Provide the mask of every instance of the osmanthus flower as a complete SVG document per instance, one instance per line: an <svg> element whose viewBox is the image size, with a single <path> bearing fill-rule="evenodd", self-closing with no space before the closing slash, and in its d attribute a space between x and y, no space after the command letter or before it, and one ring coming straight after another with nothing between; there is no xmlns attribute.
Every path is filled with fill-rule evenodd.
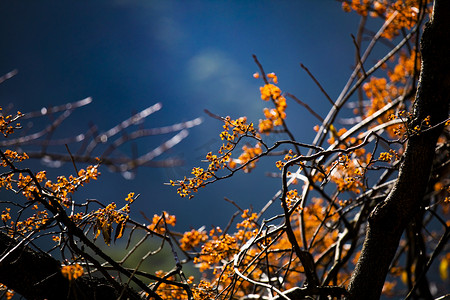
<svg viewBox="0 0 450 300"><path fill-rule="evenodd" d="M280 97L281 95L281 90L278 86L268 83L270 84L267 84L262 87L260 87L261 97L262 100L267 101L271 99L271 98L276 99Z"/></svg>
<svg viewBox="0 0 450 300"><path fill-rule="evenodd" d="M1 220L5 223L9 220L11 219L10 212L10 208L6 208L6 209L2 211L1 218Z"/></svg>
<svg viewBox="0 0 450 300"><path fill-rule="evenodd" d="M29 158L27 154L25 153L19 153L15 151L9 150L11 149L6 149L3 153L3 154L8 161L12 164L23 161ZM3 158L2 157L1 166L6 167L8 167L8 162Z"/></svg>
<svg viewBox="0 0 450 300"><path fill-rule="evenodd" d="M202 245L202 249L198 257L194 257L194 262L200 270L202 272L210 268L214 269L214 266L220 264L224 259L229 260L239 251L239 247L237 243L236 238L228 234L212 237Z"/></svg>
<svg viewBox="0 0 450 300"><path fill-rule="evenodd" d="M367 156L363 155L365 152L361 152L362 156L358 156L357 153L352 153L349 155L341 155L335 163L334 165L327 168L327 173L330 174L330 180L335 183L337 187L339 192L352 192L356 194L360 194L366 188L364 182L364 170L367 165Z"/></svg>
<svg viewBox="0 0 450 300"><path fill-rule="evenodd" d="M19 110L14 116L12 115L8 115L4 116L1 112L2 111L2 107L0 107L0 132L5 136L3 137L7 137L14 132L15 128L16 129L22 128L21 127L20 123L15 123L19 118L23 117L23 115Z"/></svg>
<svg viewBox="0 0 450 300"><path fill-rule="evenodd" d="M208 236L205 231L192 229L191 231L188 231L184 233L182 238L180 240L180 248L185 251L191 250L192 249L196 247L201 243L206 241L208 238Z"/></svg>
<svg viewBox="0 0 450 300"><path fill-rule="evenodd" d="M25 234L34 230L38 230L42 225L46 224L49 220L48 212L45 210L40 210L42 211L37 211L36 213L29 217L23 220L20 220L16 222L11 222L10 226L15 230L16 234L19 233L25 235ZM38 208L36 205L35 208L32 208L37 210Z"/></svg>
<svg viewBox="0 0 450 300"><path fill-rule="evenodd" d="M125 201L129 203L130 204L134 202L135 198L134 199L135 194L134 192L130 192L125 199Z"/></svg>
<svg viewBox="0 0 450 300"><path fill-rule="evenodd" d="M274 126L273 121L270 119L263 119L259 121L259 123L258 128L260 133L268 134L269 133L273 130Z"/></svg>
<svg viewBox="0 0 450 300"><path fill-rule="evenodd" d="M175 226L176 224L176 216L174 215L170 215L167 211L163 211L162 215L160 215L154 214L154 215L152 219L152 224L148 225L147 228L158 233L163 234L166 232L166 225Z"/></svg>
<svg viewBox="0 0 450 300"><path fill-rule="evenodd" d="M242 228L251 230L257 227L257 225L256 221L258 217L258 214L253 212L251 214L249 209L245 209L241 215L243 221L239 223L237 223L236 228L238 229Z"/></svg>
<svg viewBox="0 0 450 300"><path fill-rule="evenodd" d="M79 264L77 263L75 264L62 266L61 271L61 272L65 278L66 278L70 281L74 280L82 276L84 273L83 267Z"/></svg>
<svg viewBox="0 0 450 300"><path fill-rule="evenodd" d="M289 190L286 195L286 204L289 209L291 209L300 199L300 195L298 195L298 193L297 189L292 189L294 190ZM301 207L297 207L297 211L300 211Z"/></svg>
<svg viewBox="0 0 450 300"><path fill-rule="evenodd" d="M400 52L398 62L391 71L389 69L387 73L389 78L392 83L399 83L406 84L406 77L413 75L415 71L417 72L420 65L420 53L413 49L408 55L404 52ZM399 90L398 93L401 94L403 90Z"/></svg>
<svg viewBox="0 0 450 300"><path fill-rule="evenodd" d="M275 73L272 72L272 73L267 74L267 76L269 79L270 80L275 84L278 84L278 78Z"/></svg>
<svg viewBox="0 0 450 300"><path fill-rule="evenodd" d="M370 0L344 0L342 3L342 7L345 12L349 12L352 10L363 16L368 16L375 18L381 18L385 21L389 19L389 23L382 34L384 38L391 40L400 34L402 29L410 29L417 24L419 8L423 6L430 15L431 9L429 5L427 5L433 1L429 0L422 4L420 0L399 0L395 1L381 0L374 1Z"/></svg>
<svg viewBox="0 0 450 300"><path fill-rule="evenodd" d="M381 154L380 152L379 159L379 160L387 162L391 160L392 159L392 155L390 153L386 152L382 152Z"/></svg>
<svg viewBox="0 0 450 300"><path fill-rule="evenodd" d="M261 99L265 101L270 101L271 99L276 108L264 108L263 112L266 119L260 119L258 129L259 127L259 133L269 134L273 129L274 127L283 125L283 120L287 117L285 112L287 107L286 100L282 93L281 89L274 84L278 84L278 78L274 73L270 73L266 75L272 83L268 83L261 87L260 86Z"/></svg>
<svg viewBox="0 0 450 300"><path fill-rule="evenodd" d="M78 188L86 183L88 183L92 180L97 180L100 173L98 170L99 165L89 166L85 169L79 170L77 176L70 175L69 178L62 176L57 176L57 182L53 183L50 179L45 182L45 187L52 191L55 197L61 201L66 206L70 204L69 194L73 194ZM46 178L43 175L42 178Z"/></svg>
<svg viewBox="0 0 450 300"><path fill-rule="evenodd" d="M252 161L250 161L262 153L261 143L258 143L253 147L245 145L242 148L243 151L239 157L235 162L237 162L242 165L245 165L243 169L246 174L256 167L256 163L257 161L256 159Z"/></svg>
<svg viewBox="0 0 450 300"><path fill-rule="evenodd" d="M239 140L243 137L258 137L252 123L247 123L247 117L242 117L234 120L227 116L224 120L223 130L220 135L220 138L226 142L220 148L216 154L209 152L205 157L207 162L209 162L208 168L204 169L200 167L194 167L191 172L192 177L186 177L182 180L172 181L171 179L169 184L173 186L178 186L177 193L182 197L187 197L192 198L194 193L198 191L198 189L208 183L208 179L216 178L216 173L220 170L234 168L237 163L245 164L256 155L261 152L260 146L258 145L253 148L243 148L244 152L240 158L236 159L231 158L232 152Z"/></svg>

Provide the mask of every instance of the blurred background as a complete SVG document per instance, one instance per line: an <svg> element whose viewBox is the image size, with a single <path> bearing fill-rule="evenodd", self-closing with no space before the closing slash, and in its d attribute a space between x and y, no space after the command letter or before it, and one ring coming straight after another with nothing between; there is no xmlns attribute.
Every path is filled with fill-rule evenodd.
<svg viewBox="0 0 450 300"><path fill-rule="evenodd" d="M257 212L272 198L280 186L279 179L267 177L264 173L277 171L273 161L260 162L251 174L238 174L232 178L201 189L193 199L179 198L174 187L163 185L171 179L182 179L195 166L207 167L201 161L209 151L216 151L221 145L219 134L222 128L222 122L205 115L204 108L220 116L245 117L256 124L263 117L262 110L267 104L261 100L259 90L263 82L251 76L258 69L251 55L256 54L266 72L275 72L278 76L280 89L295 95L324 117L331 105L299 64L304 63L321 83L332 98L336 98L353 70L355 49L350 35L357 32L359 18L354 14L343 13L339 1L194 1L113 0L103 1L26 1L0 0L0 75L18 69L18 75L0 85L0 106L14 105L13 111L27 112L92 97L93 103L76 110L55 133L56 137L73 136L86 131L91 123L96 123L100 132L107 130L138 112L158 102L164 107L150 116L140 126L147 128L164 126L201 117L204 123L189 130L189 136L158 159L174 157L184 160L184 165L167 168L140 168L131 181L102 167L100 180L90 183L75 195L76 202L94 198L104 203L122 203L129 191L141 194L133 209L135 219L142 220L141 212L150 217L164 210L177 216L177 230L186 230L203 226L225 226L237 208L225 201L225 196L244 208L253 207ZM312 128L319 122L295 102L288 100L287 124L298 141L311 142L315 133ZM136 151L140 156L172 137L172 134L144 138L124 146L121 151ZM26 162L36 170L47 169L50 176L74 174L71 162L50 171L47 165L36 162ZM39 118L30 133L50 122L52 116ZM281 212L279 205L274 205L269 213Z"/></svg>

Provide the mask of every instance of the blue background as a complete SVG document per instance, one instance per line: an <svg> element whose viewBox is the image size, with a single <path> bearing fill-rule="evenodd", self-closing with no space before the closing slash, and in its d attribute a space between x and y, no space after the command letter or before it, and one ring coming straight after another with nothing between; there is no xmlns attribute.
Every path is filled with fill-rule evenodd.
<svg viewBox="0 0 450 300"><path fill-rule="evenodd" d="M0 34L2 45L0 52L0 74L18 69L18 75L0 85L0 106L11 104L23 112L38 110L42 107L70 102L92 96L93 103L77 110L55 134L59 137L78 134L87 130L89 122L95 122L101 130L106 130L139 111L157 102L162 102L163 109L149 117L143 125L147 128L162 126L201 117L204 123L190 130L190 135L161 158L178 157L185 161L184 166L160 169L140 168L134 180L128 180L103 168L100 180L89 184L75 195L78 202L93 197L105 203L121 203L130 190L142 195L134 205L134 218L142 220L139 210L150 217L165 210L178 216L178 230L215 225L224 227L236 208L222 199L228 197L244 208L252 205L258 212L280 187L280 180L265 176L265 172L277 172L273 161L261 162L256 170L249 174L241 174L203 189L191 200L179 198L174 188L163 184L171 179L182 179L195 166L205 166L200 162L207 152L217 150L222 143L218 137L222 124L206 115L202 110L207 109L218 115L236 118L244 115L257 125L266 104L260 98L259 87L264 83L251 75L258 70L251 55L256 54L267 72L274 72L278 75L280 88L297 96L324 117L331 106L299 64L305 64L335 100L352 70L355 50L350 34L356 34L359 18L354 14L344 13L338 1L144 1L125 0L105 1L13 1L1 0L0 5ZM298 141L311 142L315 133L312 128L319 122L302 107L288 99L287 123ZM137 141L137 148L140 156L174 135L170 134ZM48 171L51 176L74 173L70 163L62 168ZM48 169L41 164L28 163L37 169ZM280 205L274 205L270 213L280 212ZM34 131L44 127L37 122Z"/></svg>

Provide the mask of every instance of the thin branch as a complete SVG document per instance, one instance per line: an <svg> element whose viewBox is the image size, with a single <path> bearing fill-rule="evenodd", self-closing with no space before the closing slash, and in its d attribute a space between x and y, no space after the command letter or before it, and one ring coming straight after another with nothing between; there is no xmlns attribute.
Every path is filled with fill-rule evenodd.
<svg viewBox="0 0 450 300"><path fill-rule="evenodd" d="M296 102L304 107L315 117L322 123L324 122L324 119L313 110L312 109L310 106L299 99L294 95L289 93L286 94L286 95L296 101Z"/></svg>
<svg viewBox="0 0 450 300"><path fill-rule="evenodd" d="M13 77L18 74L18 70L16 69L13 70L5 74L0 77L0 84Z"/></svg>
<svg viewBox="0 0 450 300"><path fill-rule="evenodd" d="M365 77L367 78L367 75L365 70L364 67L363 63L361 59L359 46L357 41L356 40L353 34L351 36L356 49L356 53L358 65L359 67L362 71Z"/></svg>
<svg viewBox="0 0 450 300"><path fill-rule="evenodd" d="M303 68L308 74L316 84L324 95L325 95L326 99L329 101L332 106L335 106L335 104L331 98L318 81L309 70L308 68L301 63L300 64L301 68Z"/></svg>

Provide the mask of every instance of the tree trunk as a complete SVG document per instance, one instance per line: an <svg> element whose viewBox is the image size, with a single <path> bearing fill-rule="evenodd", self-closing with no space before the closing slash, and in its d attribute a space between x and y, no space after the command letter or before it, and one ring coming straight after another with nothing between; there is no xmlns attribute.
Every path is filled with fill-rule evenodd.
<svg viewBox="0 0 450 300"><path fill-rule="evenodd" d="M348 287L349 299L379 299L390 264L396 252L402 234L405 228L422 206L422 201L429 178L437 140L442 130L442 125L430 130L425 131L410 137L404 156L404 160L400 168L398 179L393 189L386 199L376 207L369 217L366 235L361 254ZM431 125L435 125L445 120L448 116L450 93L450 0L435 0L432 18L425 28L421 42L422 66L414 107L413 119L410 123L410 128L420 124L429 115Z"/></svg>
<svg viewBox="0 0 450 300"><path fill-rule="evenodd" d="M118 291L107 282L104 278L82 277L70 282L62 276L60 263L46 253L38 252L27 246L21 245L19 247L17 241L0 232L0 267L0 282L29 300L39 300L43 299L52 300L68 299L87 300L103 300L117 299L121 291ZM122 299L140 299L136 293L127 287Z"/></svg>

